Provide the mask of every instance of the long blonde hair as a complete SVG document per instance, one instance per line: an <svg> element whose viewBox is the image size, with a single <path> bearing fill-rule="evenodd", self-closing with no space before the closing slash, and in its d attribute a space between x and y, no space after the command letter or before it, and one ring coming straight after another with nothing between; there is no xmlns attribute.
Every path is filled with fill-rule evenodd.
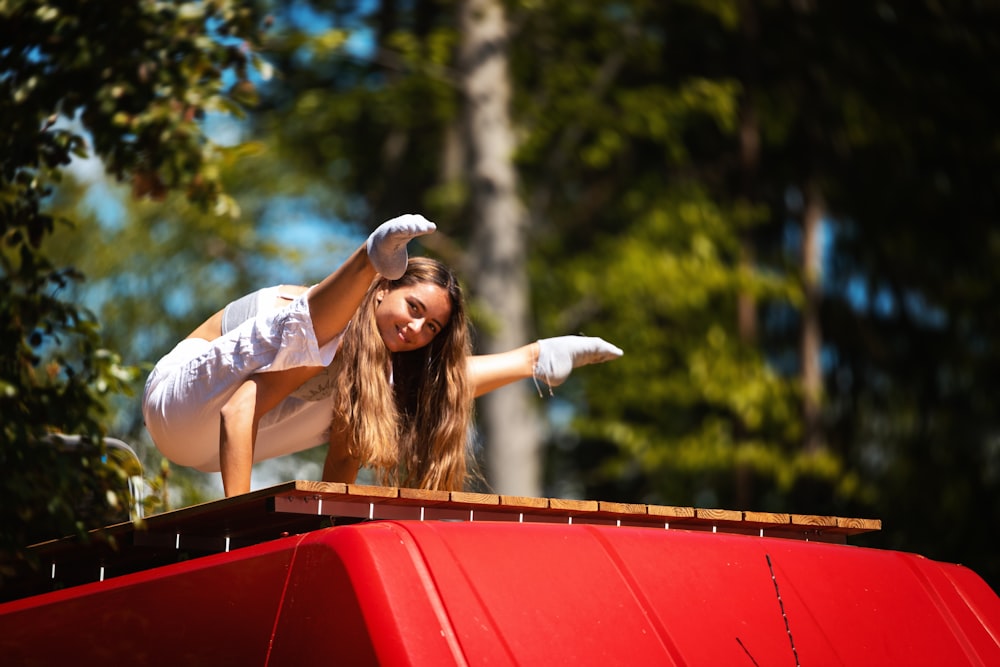
<svg viewBox="0 0 1000 667"><path fill-rule="evenodd" d="M373 281L354 318L348 326L331 370L336 374L332 440L346 438L349 453L374 470L380 484L430 489L462 490L475 468L467 449L473 407L472 390L466 375L466 359L472 349L461 288L453 273L444 265L430 258L410 258L405 276L393 281L382 278ZM446 290L451 306L451 318L429 345L410 352L390 353L379 333L375 317L378 291L429 282Z"/></svg>

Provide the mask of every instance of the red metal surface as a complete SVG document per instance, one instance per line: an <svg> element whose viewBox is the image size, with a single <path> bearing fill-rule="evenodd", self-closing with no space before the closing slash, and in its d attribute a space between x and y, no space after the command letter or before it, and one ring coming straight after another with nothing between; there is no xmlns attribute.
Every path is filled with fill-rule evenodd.
<svg viewBox="0 0 1000 667"><path fill-rule="evenodd" d="M362 603L368 626L384 631L376 650L393 650L392 657L426 655L429 641L454 638L449 647L461 659L447 660L440 649L425 664L568 665L644 664L669 665L1000 665L1000 599L971 571L904 553L786 540L694 532L584 526L384 523L364 527L352 549L371 553L370 561L352 576L371 594ZM420 630L395 625L415 622L403 610L416 601L420 601ZM417 576L410 569L421 562L426 569Z"/></svg>
<svg viewBox="0 0 1000 667"><path fill-rule="evenodd" d="M1000 599L973 571L899 552L771 538L640 528L539 524L388 521L332 528L119 578L0 605L0 663L14 665L95 664L105 659L147 665L458 665L907 665L1000 665Z"/></svg>
<svg viewBox="0 0 1000 667"><path fill-rule="evenodd" d="M278 541L19 600L0 605L0 665L93 665L116 664L147 665L202 665L212 656L214 663L226 665L264 665L274 619L282 599L286 576L295 553L291 539Z"/></svg>

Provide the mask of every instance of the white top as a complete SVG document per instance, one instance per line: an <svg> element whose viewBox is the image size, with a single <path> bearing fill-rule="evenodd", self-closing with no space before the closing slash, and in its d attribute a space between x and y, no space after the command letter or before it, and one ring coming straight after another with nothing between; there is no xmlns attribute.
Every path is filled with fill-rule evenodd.
<svg viewBox="0 0 1000 667"><path fill-rule="evenodd" d="M207 472L220 470L219 452L220 410L240 385L253 374L305 366L330 366L341 340L338 336L321 347L316 340L306 298L307 292L279 310L260 313L215 340L185 339L157 363L146 382L142 406L146 425L158 449L171 461ZM308 382L263 417L260 424L254 454L254 462L311 448L328 442L332 407L331 394L333 378L325 371Z"/></svg>

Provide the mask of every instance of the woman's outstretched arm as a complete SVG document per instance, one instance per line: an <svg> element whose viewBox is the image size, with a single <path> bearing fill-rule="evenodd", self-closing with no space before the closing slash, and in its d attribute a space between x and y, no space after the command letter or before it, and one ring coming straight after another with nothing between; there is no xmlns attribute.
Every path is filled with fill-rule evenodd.
<svg viewBox="0 0 1000 667"><path fill-rule="evenodd" d="M583 336L564 336L540 340L506 352L472 356L467 359L467 374L477 397L516 381L533 377L551 387L558 386L566 380L574 368L584 365L608 361L622 356L622 350L600 338Z"/></svg>

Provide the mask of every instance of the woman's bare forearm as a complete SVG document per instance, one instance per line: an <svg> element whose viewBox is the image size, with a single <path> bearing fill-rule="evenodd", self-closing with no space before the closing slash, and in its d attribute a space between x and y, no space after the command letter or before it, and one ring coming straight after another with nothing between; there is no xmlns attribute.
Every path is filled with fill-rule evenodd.
<svg viewBox="0 0 1000 667"><path fill-rule="evenodd" d="M474 395L478 397L513 382L532 377L534 368L538 353L538 344L535 342L506 352L472 356L467 358L467 375L474 389Z"/></svg>

